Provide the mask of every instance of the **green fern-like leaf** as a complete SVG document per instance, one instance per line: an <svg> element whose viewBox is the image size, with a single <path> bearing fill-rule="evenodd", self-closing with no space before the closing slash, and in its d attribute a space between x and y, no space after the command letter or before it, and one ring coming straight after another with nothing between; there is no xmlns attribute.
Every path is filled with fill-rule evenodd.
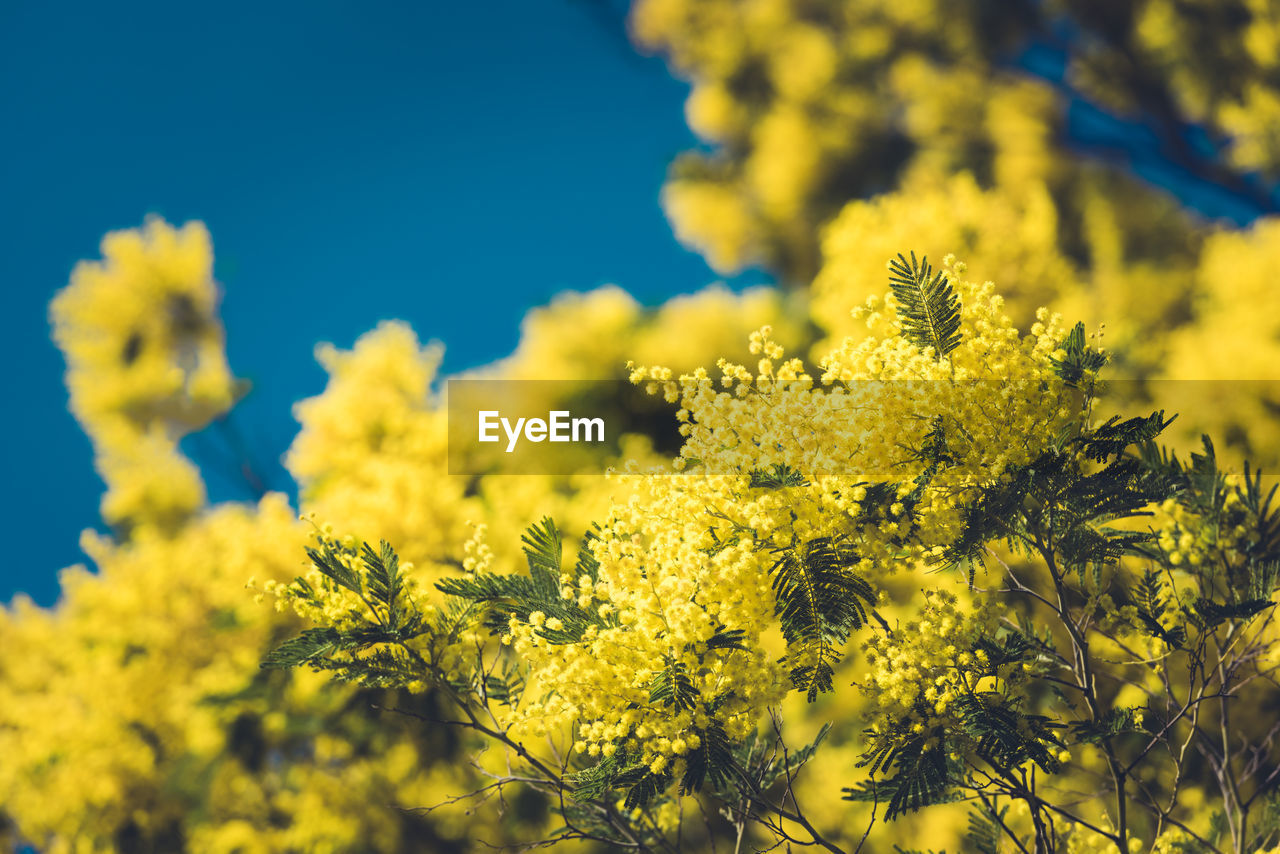
<svg viewBox="0 0 1280 854"><path fill-rule="evenodd" d="M484 678L484 695L488 698L501 703L510 705L520 697L524 689L526 682L525 673L509 664L504 664L501 673L489 673Z"/></svg>
<svg viewBox="0 0 1280 854"><path fill-rule="evenodd" d="M613 782L614 788L627 788L625 799L625 808L629 810L646 807L656 796L667 788L671 781L669 773L653 774L648 766L640 763L621 772Z"/></svg>
<svg viewBox="0 0 1280 854"><path fill-rule="evenodd" d="M1048 720L1041 716L1023 714L997 692L982 692L962 696L957 703L966 735L975 743L978 753L1001 767L1015 767L1030 759L1047 772L1056 772L1061 766L1048 749L1046 745L1062 746L1047 726Z"/></svg>
<svg viewBox="0 0 1280 854"><path fill-rule="evenodd" d="M402 687L425 678L440 678L431 665L405 643L428 632L454 639L473 622L474 610L468 604L451 603L428 618L424 613L406 607L398 557L392 547L383 541L376 552L364 542L353 548L322 537L317 547L306 550L314 565L326 579L320 586L345 589L355 593L364 607L353 609L343 627L326 626L308 629L268 653L261 662L262 668L285 669L304 665L330 674L336 679L373 687ZM295 592L314 604L322 594L311 584L300 578L295 583ZM351 565L357 558L361 564L360 570L353 569Z"/></svg>
<svg viewBox="0 0 1280 854"><path fill-rule="evenodd" d="M1245 488L1242 495L1243 502L1257 526L1250 548L1250 556L1260 563L1275 567L1280 564L1280 507L1273 506L1280 484L1274 484L1264 494L1261 470L1252 472L1247 461L1244 470ZM1266 580L1266 591L1261 586L1253 590L1255 598L1266 598L1274 588L1275 574L1274 570Z"/></svg>
<svg viewBox="0 0 1280 854"><path fill-rule="evenodd" d="M1089 720L1075 722L1070 725L1073 737L1078 741L1084 743L1100 743L1111 737L1127 732L1141 732L1137 722L1139 715L1145 713L1145 709L1141 707L1118 707L1110 710L1097 721Z"/></svg>
<svg viewBox="0 0 1280 854"><path fill-rule="evenodd" d="M1034 657L1033 641L1020 632L1010 629L1000 638L980 638L975 645L975 650L980 650L986 654L989 667L993 672L1002 666L1012 663L1022 662Z"/></svg>
<svg viewBox="0 0 1280 854"><path fill-rule="evenodd" d="M1267 560L1252 563L1247 594L1251 600L1268 601L1276 588L1278 578L1280 578L1280 560Z"/></svg>
<svg viewBox="0 0 1280 854"><path fill-rule="evenodd" d="M569 784L573 798L581 803L601 799L612 790L615 780L627 762L627 753L623 745L612 756L605 758L581 771L566 776L565 781Z"/></svg>
<svg viewBox="0 0 1280 854"><path fill-rule="evenodd" d="M1218 603L1204 597L1198 597L1190 608L1184 608L1184 612L1202 630L1211 630L1231 620L1246 620L1275 605L1275 603L1262 599L1254 599L1236 603Z"/></svg>
<svg viewBox="0 0 1280 854"><path fill-rule="evenodd" d="M341 588L346 589L359 595L363 595L364 589L359 577L340 557L333 544L326 540L322 543L321 548L306 547L305 551L313 565L326 577Z"/></svg>
<svg viewBox="0 0 1280 854"><path fill-rule="evenodd" d="M555 618L560 620L561 628L551 629L545 623L537 627L537 634L552 644L577 643L590 626L604 627L615 624L616 617L602 617L596 608L581 608L576 601L563 599L560 594L562 541L559 532L551 518L544 518L541 522L528 528L523 539L529 575L508 575L492 573L478 573L447 578L436 583L437 588L449 596L488 605L489 610L485 622L491 632L498 634L506 631L511 618L527 623L534 612L542 612L548 620ZM578 556L577 572L594 579L598 577L599 565L588 546L593 535L589 534Z"/></svg>
<svg viewBox="0 0 1280 854"><path fill-rule="evenodd" d="M753 469L750 473L750 481L749 486L753 488L776 489L797 486L804 486L809 483L800 472L784 463L779 463L768 468Z"/></svg>
<svg viewBox="0 0 1280 854"><path fill-rule="evenodd" d="M976 854L1001 854L999 845L1002 833L1000 824L1008 810L1007 805L992 817L982 811L973 808L968 814L968 829L964 838L964 850Z"/></svg>
<svg viewBox="0 0 1280 854"><path fill-rule="evenodd" d="M600 538L595 530L590 530L584 536L578 552L575 568L575 577L588 576L593 583L599 580L600 563L592 550L592 544Z"/></svg>
<svg viewBox="0 0 1280 854"><path fill-rule="evenodd" d="M842 787L842 800L865 803L888 803L899 789L899 780L891 778L887 780L866 780L853 787ZM963 792L955 788L947 788L934 794L927 805L950 803L965 799Z"/></svg>
<svg viewBox="0 0 1280 854"><path fill-rule="evenodd" d="M1169 612L1169 602L1166 598L1164 582L1159 571L1148 567L1139 583L1134 586L1132 594L1138 617L1151 636L1163 640L1178 649L1185 639L1185 631L1180 625L1171 629L1165 627L1163 620Z"/></svg>
<svg viewBox="0 0 1280 854"><path fill-rule="evenodd" d="M388 629L392 631L399 629L404 615L401 602L402 580L400 573L398 556L389 543L381 540L379 551L375 552L367 543L362 543L360 556L366 570L368 592L376 608L380 608Z"/></svg>
<svg viewBox="0 0 1280 854"><path fill-rule="evenodd" d="M553 520L549 517L544 517L540 523L530 526L522 537L522 541L529 569L530 576L539 592L545 598L558 595L560 583L562 547L560 534Z"/></svg>
<svg viewBox="0 0 1280 854"><path fill-rule="evenodd" d="M685 771L681 779L680 790L682 794L690 794L700 791L705 781L709 779L713 788L720 790L731 777L740 781L744 779L743 771L735 757L729 738L720 724L713 722L705 728L695 730L699 740L699 746L685 755Z"/></svg>
<svg viewBox="0 0 1280 854"><path fill-rule="evenodd" d="M340 648L342 640L340 633L336 629L328 628L306 629L301 635L286 641L263 658L261 667L271 669L288 669L304 664L310 664L326 657Z"/></svg>
<svg viewBox="0 0 1280 854"><path fill-rule="evenodd" d="M1088 374L1096 373L1107 363L1108 357L1102 352L1087 345L1085 327L1083 323L1077 323L1062 344L1064 358L1060 360L1054 359L1053 364L1055 371L1069 387L1078 388L1080 383Z"/></svg>
<svg viewBox="0 0 1280 854"><path fill-rule="evenodd" d="M901 254L889 262L891 290L897 302L897 310L902 322L904 336L922 350L931 349L939 360L960 345L960 303L943 271L934 273L926 258L918 262L913 251L909 261Z"/></svg>
<svg viewBox="0 0 1280 854"><path fill-rule="evenodd" d="M1280 842L1280 791L1272 790L1266 797L1259 811L1251 814L1252 821L1249 829L1254 836L1253 842L1246 850L1263 851ZM1221 831L1226 831L1226 827L1221 827Z"/></svg>
<svg viewBox="0 0 1280 854"><path fill-rule="evenodd" d="M835 663L840 659L839 648L852 632L866 623L876 596L871 586L851 568L856 562L855 556L838 547L828 538L817 538L801 548L786 548L772 568L775 607L788 648L787 660L792 666L791 674L794 686L805 691L812 702L818 694L831 689Z"/></svg>
<svg viewBox="0 0 1280 854"><path fill-rule="evenodd" d="M669 659L665 667L654 675L650 687L650 702L657 703L680 710L690 710L694 708L698 697L698 692L691 677L681 663Z"/></svg>
<svg viewBox="0 0 1280 854"><path fill-rule="evenodd" d="M1141 445L1157 437L1176 419L1176 415L1166 420L1163 411L1158 411L1146 417L1134 417L1121 421L1118 416L1114 416L1081 439L1084 451L1087 457L1100 462L1120 454L1131 445Z"/></svg>
<svg viewBox="0 0 1280 854"><path fill-rule="evenodd" d="M873 772L892 768L897 771L893 777L879 784L881 793L888 795L885 820L892 820L903 813L946 801L951 797L952 781L944 749L937 745L926 749L924 738L912 738L894 745L873 760Z"/></svg>
<svg viewBox="0 0 1280 854"><path fill-rule="evenodd" d="M738 650L745 651L745 632L740 629L728 629L722 626L717 626L716 630L712 637L706 641L706 650Z"/></svg>

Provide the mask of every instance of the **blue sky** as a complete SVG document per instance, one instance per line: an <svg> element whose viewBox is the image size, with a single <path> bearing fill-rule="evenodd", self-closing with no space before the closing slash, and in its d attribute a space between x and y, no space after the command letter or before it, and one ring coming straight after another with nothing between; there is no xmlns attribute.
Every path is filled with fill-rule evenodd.
<svg viewBox="0 0 1280 854"><path fill-rule="evenodd" d="M82 560L77 535L96 523L101 484L93 472L90 447L66 409L61 357L49 341L45 306L78 259L94 257L103 232L137 225L151 212L175 222L204 219L213 234L232 369L256 386L233 422L278 489L289 486L277 461L295 433L291 402L318 392L325 381L311 354L318 340L347 345L382 318L408 319L423 337L446 341L449 371L509 353L523 312L559 291L616 282L649 303L715 280L703 261L676 244L658 206L659 189L670 158L695 142L683 122L684 85L671 78L660 60L637 56L626 41L620 4L575 0L470 3L226 2L218 4L5 2L0 10L0 283L6 333L0 340L9 402L0 435L7 556L0 570L0 601L24 590L42 604L55 600L57 569ZM189 445L205 460L227 453L221 437L204 436ZM236 496L235 487L213 481L214 497Z"/></svg>

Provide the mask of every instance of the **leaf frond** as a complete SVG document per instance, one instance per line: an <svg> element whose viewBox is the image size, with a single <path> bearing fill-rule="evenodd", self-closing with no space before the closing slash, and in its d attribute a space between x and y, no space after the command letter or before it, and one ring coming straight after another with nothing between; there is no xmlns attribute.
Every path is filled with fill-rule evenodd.
<svg viewBox="0 0 1280 854"><path fill-rule="evenodd" d="M918 262L912 251L909 260L901 254L889 261L890 287L895 298L905 337L922 350L931 350L939 360L957 348L961 342L960 327L960 303L945 273L940 270L935 273L925 257Z"/></svg>

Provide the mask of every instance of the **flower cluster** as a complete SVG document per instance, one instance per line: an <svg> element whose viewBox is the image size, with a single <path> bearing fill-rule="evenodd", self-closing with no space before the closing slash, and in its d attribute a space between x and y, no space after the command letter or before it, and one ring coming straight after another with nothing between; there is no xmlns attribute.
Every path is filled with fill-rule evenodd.
<svg viewBox="0 0 1280 854"><path fill-rule="evenodd" d="M485 523L474 524L474 532L472 536L464 545L463 569L468 572L484 572L490 569L494 561L494 553L487 540L487 533L488 527Z"/></svg>
<svg viewBox="0 0 1280 854"><path fill-rule="evenodd" d="M299 485L304 510L364 538L378 537L395 542L401 555L428 570L450 557L450 551L465 539L468 508L462 484L446 475L447 436L444 412L433 399L431 389L443 352L439 345L421 346L412 330L404 323L386 322L359 338L350 352L325 344L317 349L318 359L331 376L323 394L296 403L295 415L302 426L284 461Z"/></svg>
<svg viewBox="0 0 1280 854"><path fill-rule="evenodd" d="M208 233L200 223L190 223L177 230L160 219L152 219L141 229L112 232L102 240L102 261L80 263L73 271L70 284L55 298L50 308L55 340L66 356L71 409L93 441L99 471L109 488L101 509L107 522L125 528L151 524L172 530L204 502L204 485L196 468L178 451L178 439L225 412L235 402L239 387L229 372L223 349L223 330L217 315L219 291L212 277L212 250Z"/></svg>
<svg viewBox="0 0 1280 854"><path fill-rule="evenodd" d="M842 533L847 526L874 514L877 526L859 526L860 553L880 571L898 565L905 532L916 531L918 542L945 543L955 523L953 512L966 486L974 486L1034 458L1072 411L1054 367L1063 335L1059 319L1042 311L1030 337L1019 336L990 284L977 285L962 278L963 264L945 270L961 299L962 344L942 360L905 340L892 295L867 301L868 324L880 336L843 342L820 360L823 372L818 383L763 328L752 336L751 351L761 357L755 370L721 360L718 384L702 369L676 378L669 368L633 367L632 380L681 405L682 433L688 436L677 464L682 470L745 476L754 471L784 468L801 474L803 502L769 493L745 495L735 517L759 538L795 536L802 540ZM931 447L946 459L945 488L917 489L931 464L926 450ZM873 485L892 484L893 492L881 507L867 506L885 494Z"/></svg>
<svg viewBox="0 0 1280 854"><path fill-rule="evenodd" d="M614 507L591 548L600 565L596 578L564 576L561 597L599 616L601 625L589 627L579 643L555 643L546 636L562 628L557 619L535 611L526 622L513 621L505 639L532 668L543 697L522 707L515 722L541 734L576 728L579 750L607 757L622 747L638 757L656 774L666 771L714 725L738 739L754 728L760 709L780 699L786 683L778 665L758 645L759 636L768 626L773 606L766 567L761 556L725 522L707 524L705 502L718 493L718 503L727 507L736 499L730 477L686 491L667 478L631 475L632 500ZM668 701L654 699L656 679L687 678L687 693ZM717 639L740 633L742 642L721 646Z"/></svg>
<svg viewBox="0 0 1280 854"><path fill-rule="evenodd" d="M870 667L866 689L873 693L878 707L870 725L876 734L905 721L917 735L952 720L954 702L961 694L978 690L980 681L991 668L987 653L977 647L977 640L993 633L995 627L991 613L967 613L958 606L956 595L944 590L925 590L919 615L888 634L873 635L864 646L864 655Z"/></svg>
<svg viewBox="0 0 1280 854"><path fill-rule="evenodd" d="M1182 414L1176 428L1192 446L1205 431L1241 446L1251 459L1280 453L1280 431L1268 410L1278 402L1275 310L1269 272L1275 266L1278 222L1266 215L1248 228L1206 222L1158 189L1063 143L1064 93L1029 69L992 61L1004 48L1068 21L1077 36L1064 42L1067 73L1081 94L1119 112L1147 110L1215 131L1222 147L1201 164L1219 180L1244 182L1241 172L1280 170L1276 60L1280 28L1266 0L1152 1L1113 21L1067 9L1029 8L994 25L983 2L790 0L641 0L632 7L632 32L643 47L660 52L690 85L685 117L708 146L684 154L671 168L662 201L678 237L723 272L763 264L782 282L811 285L811 318L823 337L812 356L859 330L844 309L878 290L880 259L909 245L936 258L949 251L964 256L978 277L1000 281L1016 323L1027 325L1036 306L1047 305L1092 327L1106 320L1127 379L1271 380L1271 385L1183 384L1157 405ZM1128 401L1143 400L1150 387L1133 387Z"/></svg>
<svg viewBox="0 0 1280 854"><path fill-rule="evenodd" d="M1221 506L1196 507L1172 498L1163 502L1158 509L1157 524L1154 528L1157 546L1170 566L1194 570L1202 566L1236 567L1241 563L1244 551L1255 539L1257 519L1244 502L1241 491L1244 485L1241 475L1225 475Z"/></svg>
<svg viewBox="0 0 1280 854"><path fill-rule="evenodd" d="M562 574L560 595L591 618L579 638L567 637L563 620L540 611L510 618L503 639L531 669L530 693L511 722L539 735L571 731L578 750L602 762L621 750L667 781L683 772L686 755L715 727L733 740L745 737L790 688L841 657L827 641L802 642L794 625L795 641L781 661L769 633L783 611L777 578L817 553L840 578L880 579L934 557L957 533L964 495L1038 455L1072 414L1072 401L1054 369L1063 333L1058 318L1043 314L1031 337L1020 337L989 286L963 280L963 265L949 264L944 273L961 298L962 344L942 358L905 340L893 296L874 302L871 325L882 337L843 343L824 358L819 383L763 326L748 338L756 369L721 359L718 382L703 368L679 376L670 368L631 365L631 381L676 404L685 440L674 477L636 469L622 477L630 497L615 502L589 549L599 567L591 575ZM915 646L901 648L915 663L895 660L884 638L881 694L885 715L944 715L956 689L978 690L963 680L1017 682L1023 673L987 666L975 644L991 620L960 615L954 596L930 593L923 616L902 630Z"/></svg>

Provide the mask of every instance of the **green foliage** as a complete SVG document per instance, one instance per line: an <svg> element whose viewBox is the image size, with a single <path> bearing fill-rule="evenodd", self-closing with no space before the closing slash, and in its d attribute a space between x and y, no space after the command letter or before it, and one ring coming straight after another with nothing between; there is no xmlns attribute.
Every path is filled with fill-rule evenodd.
<svg viewBox="0 0 1280 854"><path fill-rule="evenodd" d="M265 656L262 663L263 668L286 669L310 663L314 660L321 659L338 650L342 641L341 634L332 628L306 629L300 636L290 639Z"/></svg>
<svg viewBox="0 0 1280 854"><path fill-rule="evenodd" d="M1165 420L1163 411L1158 411L1146 417L1135 417L1121 421L1118 416L1114 416L1106 422L1095 428L1078 442L1086 458L1099 462L1104 462L1111 457L1118 457L1130 447L1152 441L1164 431L1173 421L1176 416Z"/></svg>
<svg viewBox="0 0 1280 854"><path fill-rule="evenodd" d="M1098 719L1073 722L1070 726L1073 739L1079 743L1098 744L1122 733L1143 731L1139 719L1147 710L1135 707L1117 707L1109 710Z"/></svg>
<svg viewBox="0 0 1280 854"><path fill-rule="evenodd" d="M685 770L680 783L680 794L689 794L701 791L705 780L709 779L713 789L722 789L731 778L746 784L751 788L758 788L739 762L729 738L720 724L713 723L706 727L698 728L699 746L687 753Z"/></svg>
<svg viewBox="0 0 1280 854"><path fill-rule="evenodd" d="M397 556L388 542L382 541L377 553L366 543L361 543L358 550L325 540L319 549L308 547L306 551L314 566L332 583L357 595L368 608L369 613L392 640L407 639L420 633L422 626L422 615L403 607L404 587ZM352 553L357 554L365 572L355 572L349 565Z"/></svg>
<svg viewBox="0 0 1280 854"><path fill-rule="evenodd" d="M974 854L1000 854L999 844L1002 833L1001 826L1010 807L1004 806L992 816L976 809L970 811L968 817L968 828L964 838L965 851Z"/></svg>
<svg viewBox="0 0 1280 854"><path fill-rule="evenodd" d="M1037 645L1024 634L1019 631L1008 629L998 638L981 637L976 643L975 649L984 652L987 656L989 672L995 673L1005 665L1023 662L1034 656Z"/></svg>
<svg viewBox="0 0 1280 854"><path fill-rule="evenodd" d="M719 625L711 638L707 640L706 645L707 650L747 650L744 644L745 632L739 629L731 630Z"/></svg>
<svg viewBox="0 0 1280 854"><path fill-rule="evenodd" d="M694 709L699 694L688 672L679 661L668 657L665 667L654 676L650 688L650 703L660 703L669 707L673 706L678 710Z"/></svg>
<svg viewBox="0 0 1280 854"><path fill-rule="evenodd" d="M1280 484L1273 485L1264 495L1262 487L1262 473L1258 471L1251 474L1247 460L1244 469L1245 487L1242 494L1243 505L1256 522L1256 531L1249 544L1249 557L1259 564L1268 564L1272 579L1280 567L1280 508L1273 508L1273 502ZM1261 585L1270 589L1275 585L1262 581Z"/></svg>
<svg viewBox="0 0 1280 854"><path fill-rule="evenodd" d="M1219 469L1212 440L1206 434L1202 439L1203 453L1191 452L1189 465L1183 466L1174 455L1167 458L1173 474L1179 481L1182 488L1179 498L1182 503L1196 512L1204 514L1215 514L1222 510L1226 495L1226 485L1225 476Z"/></svg>
<svg viewBox="0 0 1280 854"><path fill-rule="evenodd" d="M1185 640L1188 628L1207 634L1228 623L1245 622L1271 608L1280 562L1280 514L1272 506L1276 488L1263 493L1260 473L1250 474L1247 465L1241 490L1230 486L1218 465L1214 446L1208 436L1203 436L1201 453L1192 453L1187 464L1148 441L1139 449L1142 463L1172 483L1172 493L1178 505L1200 518L1212 534L1218 535L1248 524L1254 528L1242 549L1243 567L1229 562L1208 568L1197 578L1198 593L1174 609L1172 599L1166 599L1161 572L1149 567L1132 593L1139 619L1151 634L1177 647ZM1160 549L1143 548L1144 556L1164 566L1165 574L1173 569ZM1166 617L1180 622L1169 630L1163 624ZM1240 501L1229 507L1228 496L1235 494Z"/></svg>
<svg viewBox="0 0 1280 854"><path fill-rule="evenodd" d="M443 594L487 607L486 624L495 635L505 633L512 619L528 624L533 613L540 612L546 617L559 619L562 625L559 629L548 628L545 624L535 628L536 633L552 644L577 643L591 625L602 627L615 624L612 619L601 616L596 609L583 608L574 600L560 596L562 543L559 531L551 518L544 518L541 522L530 527L522 537L529 575L512 575L492 573L478 573L441 580L435 585ZM595 580L598 576L599 563L589 549L593 537L584 538L577 559L576 571Z"/></svg>
<svg viewBox="0 0 1280 854"><path fill-rule="evenodd" d="M1080 686L1055 676L1042 683L1041 695L1057 698L1058 710L1028 706L1037 694L1011 689L1010 673L1054 674L1057 667L1070 675L1088 653L1079 633L1085 618L1065 616L1076 603L1086 604L1091 620L1104 591L1129 599L1141 626L1174 649L1186 646L1189 628L1209 631L1227 621L1246 621L1268 608L1276 572L1269 566L1252 574L1265 580L1250 597L1177 599L1165 579L1169 567L1149 567L1129 586L1119 561L1124 557L1152 558L1155 533L1118 527L1117 521L1150 515L1150 508L1171 497L1204 509L1223 508L1225 482L1217 470L1209 444L1185 469L1168 455L1152 454L1156 439L1172 421L1161 411L1140 418L1112 419L1096 427L1076 426L1029 464L1007 470L963 506L960 533L941 555L942 566L981 565L989 543L1002 540L1042 565L1052 586L1043 604L1058 602L1060 621L1073 620L1059 635L1027 622L1009 621L992 636L978 638L973 649L980 663L968 665L967 687L951 698L948 714L937 718L923 700L913 716L868 734L871 745L861 761L874 778L847 792L846 797L887 803L887 820L998 781L1006 796L1026 798L1028 767L1052 776L1062 769L1064 738L1108 752L1119 735L1144 731L1140 723L1144 708L1108 707L1095 697L1088 706L1080 702ZM964 850L997 851L1001 832L993 815L979 814ZM940 426L921 458L945 464L945 435ZM1078 347L1081 369L1093 370L1101 364ZM1253 502L1262 507L1267 499L1255 485ZM1072 644L1070 653L1057 652L1064 637ZM992 679L992 688L979 690L979 677ZM1011 593L1035 591L1017 583ZM1075 719L1057 717L1062 709L1071 711ZM1090 404L1087 394L1081 406L1086 413Z"/></svg>
<svg viewBox="0 0 1280 854"><path fill-rule="evenodd" d="M945 729L939 722L921 731L909 720L901 721L887 731L868 735L872 745L859 764L873 775L884 773L887 779L866 781L861 787L845 789L847 799L887 801L886 821L908 811L961 798L966 775L964 763L948 755L955 751L968 754L1000 773L1031 762L1050 774L1062 767L1051 750L1063 747L1055 731L1063 727L1045 716L1023 712L1017 701L998 691L970 690L955 699L955 722ZM1002 648L988 641L982 648Z"/></svg>
<svg viewBox="0 0 1280 854"><path fill-rule="evenodd" d="M731 800L745 792L751 794L762 792L787 780L793 780L799 772L815 755L830 733L831 723L825 723L811 742L798 748L782 751L780 739L769 739L756 732L742 744L734 748L730 767L740 769L740 773L733 776L722 776L720 783L713 784L716 794L725 800ZM733 789L726 788L726 784L731 782L735 785Z"/></svg>
<svg viewBox="0 0 1280 854"><path fill-rule="evenodd" d="M1169 611L1168 602L1165 597L1165 587L1161 572L1153 568L1147 568L1141 581L1133 587L1132 594L1138 617L1151 636L1158 638L1174 649L1181 648L1187 638L1184 626L1176 625L1167 629L1163 621Z"/></svg>
<svg viewBox="0 0 1280 854"><path fill-rule="evenodd" d="M891 291L895 298L905 337L922 350L931 349L939 360L960 345L960 304L945 273L940 270L935 273L925 258L918 262L912 251L909 260L901 254L889 261Z"/></svg>
<svg viewBox="0 0 1280 854"><path fill-rule="evenodd" d="M483 697L507 705L514 705L523 694L526 684L526 675L523 669L516 663L504 660L497 671L485 674L482 684L477 687Z"/></svg>
<svg viewBox="0 0 1280 854"><path fill-rule="evenodd" d="M959 770L949 761L947 748L939 733L914 734L906 723L874 740L872 746L864 755L858 767L869 767L871 775L883 772L896 772L886 780L870 782L862 788L845 790L846 799L887 801L886 820L892 820L906 811L916 811L925 806L956 800L955 786L959 778Z"/></svg>
<svg viewBox="0 0 1280 854"><path fill-rule="evenodd" d="M1202 631L1211 631L1229 621L1247 620L1267 609L1273 607L1275 603L1265 599L1252 599L1237 603L1217 603L1202 596L1194 600L1191 607L1182 609L1185 615Z"/></svg>
<svg viewBox="0 0 1280 854"><path fill-rule="evenodd" d="M1048 746L1062 747L1062 743L1053 731L1061 726L1052 723L1046 716L1023 713L1009 697L995 691L976 691L961 696L957 704L962 724L960 734L971 743L978 757L996 768L1015 768L1028 761L1033 762L1043 770L1051 773L1060 769L1060 763L1050 753Z"/></svg>
<svg viewBox="0 0 1280 854"><path fill-rule="evenodd" d="M1262 801L1260 810L1254 814L1251 829L1253 840L1249 850L1263 851L1280 843L1280 790L1272 790Z"/></svg>
<svg viewBox="0 0 1280 854"><path fill-rule="evenodd" d="M808 485L807 479L797 470L784 463L777 463L766 469L760 468L751 470L749 474L749 484L750 488L775 489Z"/></svg>
<svg viewBox="0 0 1280 854"><path fill-rule="evenodd" d="M964 523L959 537L943 551L943 565L956 566L983 562L986 543L996 540L1020 541L1025 547L1042 550L1050 543L1054 544L1053 569L1072 569L1083 579L1086 570L1113 564L1124 555L1142 553L1140 547L1152 539L1151 533L1113 529L1108 523L1149 514L1148 506L1166 497L1172 487L1168 477L1145 466L1141 460L1125 452L1131 447L1150 440L1172 422L1157 411L1147 418L1115 419L1066 441L1061 447L1050 448L1029 464L1011 469L1001 481L992 484L964 510ZM1086 473L1075 452L1101 466Z"/></svg>
<svg viewBox="0 0 1280 854"><path fill-rule="evenodd" d="M822 692L832 690L834 666L840 659L839 647L845 643L852 632L865 624L876 595L870 584L853 570L858 560L856 553L826 538L817 538L803 545L783 549L772 569L777 614L787 645L787 660L790 665L793 686L806 692L811 703Z"/></svg>
<svg viewBox="0 0 1280 854"><path fill-rule="evenodd" d="M1052 359L1055 371L1069 387L1079 388L1084 380L1095 375L1109 361L1106 354L1087 345L1084 323L1077 323L1062 344L1064 355L1062 359Z"/></svg>
<svg viewBox="0 0 1280 854"><path fill-rule="evenodd" d="M307 548L307 554L329 588L352 593L364 608L340 627L330 626L310 629L278 646L263 658L262 667L280 669L306 665L317 671L327 671L338 679L372 687L402 687L426 676L430 668L408 642L428 633L453 637L470 616L456 609L440 611L431 624L406 601L406 590L395 551L384 541L376 552L366 543L357 548L323 538L317 548ZM317 605L324 596L301 577L294 583Z"/></svg>
<svg viewBox="0 0 1280 854"><path fill-rule="evenodd" d="M655 773L628 750L626 739L619 739L614 754L568 777L574 798L582 802L606 799L613 790L625 790L626 808L646 807L659 795L665 792L673 780L670 769ZM722 726L716 722L697 729L698 745L685 755L685 766L678 788L681 794L699 793L708 779L714 789L721 790L732 780L750 787L749 776L739 764L732 745Z"/></svg>
<svg viewBox="0 0 1280 854"><path fill-rule="evenodd" d="M670 773L653 774L645 763L628 751L625 742L620 742L614 754L579 772L568 776L566 782L570 785L572 796L580 803L605 800L613 790L626 789L625 802L628 809L646 806L672 782Z"/></svg>
<svg viewBox="0 0 1280 854"><path fill-rule="evenodd" d="M684 769L679 780L678 792L682 795L699 793L708 782L713 793L723 801L734 802L744 797L751 799L759 798L764 791L784 780L793 778L813 757L830 731L830 724L824 725L812 742L794 750L781 750L780 742L770 742L756 733L744 743L735 746L719 723L712 722L706 726L693 728L699 744L684 755ZM625 738L615 742L615 753L570 777L574 798L584 801L605 799L613 790L626 790L625 802L628 809L648 806L673 780L669 768L657 775L629 752Z"/></svg>

